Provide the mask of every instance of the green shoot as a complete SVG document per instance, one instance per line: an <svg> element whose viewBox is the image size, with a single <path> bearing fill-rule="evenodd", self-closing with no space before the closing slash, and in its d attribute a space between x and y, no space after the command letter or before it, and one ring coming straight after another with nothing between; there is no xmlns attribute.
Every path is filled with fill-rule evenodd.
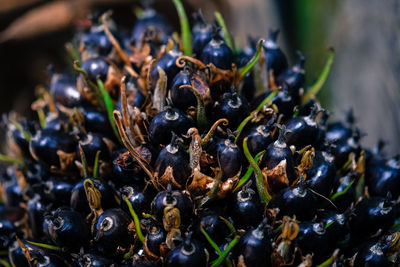
<svg viewBox="0 0 400 267"><path fill-rule="evenodd" d="M114 106L111 98L108 92L105 90L103 82L99 79L97 79L97 81L98 87L105 105L109 121L115 135L120 143L122 143L122 142L115 124L114 119L113 110L114 112Z"/></svg>
<svg viewBox="0 0 400 267"><path fill-rule="evenodd" d="M262 53L262 45L264 41L262 39L258 41L256 53L253 57L244 67L239 70L238 77L238 82L240 82L245 76L254 66L258 61L260 57L261 51Z"/></svg>
<svg viewBox="0 0 400 267"><path fill-rule="evenodd" d="M335 54L334 49L330 47L329 50L329 56L321 73L317 80L307 91L303 96L302 99L302 105L306 104L312 97L317 95L326 81L331 70L332 65L334 61Z"/></svg>
<svg viewBox="0 0 400 267"><path fill-rule="evenodd" d="M180 22L181 30L181 36L183 45L184 55L188 56L192 56L191 32L187 16L182 3L180 0L173 0L173 2L175 6L176 7Z"/></svg>
<svg viewBox="0 0 400 267"><path fill-rule="evenodd" d="M247 142L247 136L243 141L243 150L246 157L250 164L253 168L255 172L256 181L256 185L259 196L262 203L268 203L271 199L271 197L267 191L264 185L264 181L262 172L260 168L255 160L251 155L248 149Z"/></svg>
<svg viewBox="0 0 400 267"><path fill-rule="evenodd" d="M137 215L132 206L132 205L129 200L126 196L124 196L124 200L128 207L131 215L134 221L135 226L137 235L138 235L139 240L143 243L145 239L145 238L142 232L138 215Z"/></svg>
<svg viewBox="0 0 400 267"><path fill-rule="evenodd" d="M233 44L232 39L227 28L227 26L223 17L221 13L219 12L215 12L215 16L219 25L220 25L222 32L224 38L226 43L231 50L234 51L234 47Z"/></svg>
<svg viewBox="0 0 400 267"><path fill-rule="evenodd" d="M247 182L250 178L253 171L254 170L252 166L250 165L247 170L243 177L241 178L240 179L237 185L233 191L234 192L238 191L243 185L247 183ZM265 152L265 150L259 152L255 157L254 159L257 163L260 158Z"/></svg>
<svg viewBox="0 0 400 267"><path fill-rule="evenodd" d="M32 245L33 245L44 248L57 251L61 251L61 248L57 246L54 245L41 243L30 241L27 240L26 242Z"/></svg>

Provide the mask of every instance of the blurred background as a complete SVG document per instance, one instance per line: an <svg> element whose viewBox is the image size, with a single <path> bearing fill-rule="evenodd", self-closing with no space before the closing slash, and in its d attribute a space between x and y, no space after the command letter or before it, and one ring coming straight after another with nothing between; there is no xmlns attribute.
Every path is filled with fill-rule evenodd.
<svg viewBox="0 0 400 267"><path fill-rule="evenodd" d="M332 113L331 120L344 118L346 112L352 107L357 120L357 124L363 133L369 133L361 140L364 146L373 147L379 139L389 142L385 150L389 156L400 152L400 18L400 0L350 0L346 1L294 0L183 0L188 15L200 7L209 21L213 20L213 14L216 9L222 13L235 40L244 45L248 35L266 38L269 28L281 28L279 43L289 58L289 62L293 64L296 50L301 50L306 56L307 84L311 85L318 76L327 58L326 46L333 46L336 51L336 58L328 81L319 96L321 101ZM36 116L29 111L30 104L34 99L35 88L38 84L46 85L48 77L45 71L48 64L54 64L56 69L60 69L70 61L63 45L72 38L75 27L85 23L89 10L104 11L114 9L113 18L119 26L129 30L135 22L134 8L139 5L141 1L125 0L68 0L64 1L34 0L0 0L0 113L15 110L27 116ZM172 25L179 30L179 24L176 12L171 0L153 0L154 8L166 15Z"/></svg>

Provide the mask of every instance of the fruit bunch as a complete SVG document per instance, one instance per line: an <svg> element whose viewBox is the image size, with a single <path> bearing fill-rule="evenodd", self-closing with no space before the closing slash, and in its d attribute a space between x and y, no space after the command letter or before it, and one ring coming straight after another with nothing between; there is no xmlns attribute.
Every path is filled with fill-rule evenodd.
<svg viewBox="0 0 400 267"><path fill-rule="evenodd" d="M73 42L67 45L67 50L74 59L73 72L52 73L48 88L40 90L38 100L31 105L38 115L39 121L30 121L13 114L6 117L8 154L0 157L8 166L1 175L0 238L1 263L6 266L220 266L400 266L400 165L398 157L388 159L383 155L381 142L374 151L360 147L361 134L350 111L344 122L328 122L329 113L321 107L316 97L328 75L335 54L331 48L326 65L317 81L310 87L305 86L304 56L299 53L298 61L291 67L277 43L278 31L271 31L267 40L250 40L244 49L234 46L222 17L217 12L215 24L205 21L200 11L194 15L195 23L191 30L180 0L174 0L181 23L181 34L174 32L163 16L149 7L145 8L130 34L117 29L109 13L92 17L92 26L78 31Z"/></svg>

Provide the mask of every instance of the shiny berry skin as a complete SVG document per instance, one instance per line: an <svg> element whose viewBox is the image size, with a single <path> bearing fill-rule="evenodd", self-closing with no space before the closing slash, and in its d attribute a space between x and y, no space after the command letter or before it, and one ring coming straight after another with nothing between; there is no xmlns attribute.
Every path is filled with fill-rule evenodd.
<svg viewBox="0 0 400 267"><path fill-rule="evenodd" d="M202 226L209 236L217 243L223 243L230 233L230 231L226 224L220 217L221 216L227 218L223 211L218 207L214 207L208 208L200 212L195 220L193 225L194 235L196 239L206 244L206 248L210 251L214 250L208 243L203 234L201 230L200 226Z"/></svg>
<svg viewBox="0 0 400 267"><path fill-rule="evenodd" d="M256 228L248 230L240 239L238 243L235 247L233 252L233 256L236 263L241 261L241 257L247 267L271 266L270 260L270 256L272 249L271 239L270 234L270 230L265 220Z"/></svg>
<svg viewBox="0 0 400 267"><path fill-rule="evenodd" d="M30 199L27 203L28 222L34 238L40 239L43 235L43 227L42 227L44 219L44 215L46 211L46 206L39 194L35 194L33 198Z"/></svg>
<svg viewBox="0 0 400 267"><path fill-rule="evenodd" d="M110 123L106 113L103 112L91 107L86 107L81 109L82 113L84 117L84 122L85 130L88 132L92 132L99 133L105 136L106 137L114 137Z"/></svg>
<svg viewBox="0 0 400 267"><path fill-rule="evenodd" d="M113 266L113 261L109 259L99 255L91 253L81 255L75 263L76 265L77 263L77 267L98 267L109 266Z"/></svg>
<svg viewBox="0 0 400 267"><path fill-rule="evenodd" d="M205 250L202 244L195 240L193 240L189 237L181 244L168 253L165 260L165 267L202 267L207 266L208 260L208 255Z"/></svg>
<svg viewBox="0 0 400 267"><path fill-rule="evenodd" d="M357 253L354 260L354 267L362 267L366 266L371 267L394 266L392 262L390 262L387 255L388 249L386 242L383 238L377 242L368 242L362 246L360 250Z"/></svg>
<svg viewBox="0 0 400 267"><path fill-rule="evenodd" d="M288 132L286 136L286 142L289 146L294 145L297 151L308 145L311 145L315 147L315 145L318 140L319 128L316 119L317 112L315 111L308 116L304 117L296 117L289 120L286 124L286 128Z"/></svg>
<svg viewBox="0 0 400 267"><path fill-rule="evenodd" d="M274 140L271 134L273 129L273 125L276 118L277 117L273 117L266 125L261 125L253 127L247 135L247 140L248 148L250 153L253 157L270 145Z"/></svg>
<svg viewBox="0 0 400 267"><path fill-rule="evenodd" d="M285 141L286 129L282 128L279 135L278 140L273 143L269 144L265 152L262 157L259 165L261 169L265 169L272 170L280 165L285 168L287 177L282 177L282 175L272 175L268 178L268 182L272 192L277 192L281 189L291 184L296 179L296 175L294 169L294 162L292 152L288 145L287 145Z"/></svg>
<svg viewBox="0 0 400 267"><path fill-rule="evenodd" d="M161 185L165 187L170 183L174 187L180 188L185 186L190 175L191 171L189 164L189 153L187 153L181 145L177 144L174 139L169 144L161 150L154 165L155 169L157 182ZM165 176L171 172L172 176L165 177Z"/></svg>
<svg viewBox="0 0 400 267"><path fill-rule="evenodd" d="M304 254L313 253L313 262L318 264L325 260L330 254L333 250L334 246L331 242L330 237L325 228L325 223L301 222L303 223L299 223L299 231L297 236L294 241Z"/></svg>
<svg viewBox="0 0 400 267"><path fill-rule="evenodd" d="M179 88L180 86L185 85L191 85L191 80L192 74L190 69L186 67L178 73L174 78L171 85L170 92L171 100L174 106L182 111L186 112L187 109L191 106L197 107L197 101L196 97L189 88Z"/></svg>
<svg viewBox="0 0 400 267"><path fill-rule="evenodd" d="M118 188L131 185L143 185L145 180L146 174L136 161L130 154L124 149L116 152L117 156L114 158L112 168L112 174L110 178L114 185ZM144 145L136 147L136 151L146 160L151 161L152 157L152 152L145 146Z"/></svg>
<svg viewBox="0 0 400 267"><path fill-rule="evenodd" d="M259 198L257 193L246 184L241 190L234 193L230 202L229 208L230 214L234 221L235 226L240 229L247 229L251 227L255 227L261 222L264 212L264 208Z"/></svg>
<svg viewBox="0 0 400 267"><path fill-rule="evenodd" d="M317 208L317 200L315 194L310 191L305 184L303 180L299 182L301 183L293 187L286 188L276 193L268 204L268 208L279 208L279 212L278 217L286 215L291 217L296 214L296 218L300 220L312 220L316 214Z"/></svg>
<svg viewBox="0 0 400 267"><path fill-rule="evenodd" d="M66 107L72 107L77 106L81 103L82 99L79 91L76 87L76 83L74 77L68 74L53 74L50 83L50 92L54 99L54 101Z"/></svg>
<svg viewBox="0 0 400 267"><path fill-rule="evenodd" d="M168 189L158 193L153 200L151 204L151 212L156 218L160 223L164 215L164 211L165 207L170 206L174 207L178 209L180 213L182 224L186 224L189 223L191 218L193 214L193 205L191 200L188 195L177 190L173 191Z"/></svg>
<svg viewBox="0 0 400 267"><path fill-rule="evenodd" d="M81 247L85 246L89 239L89 229L86 223L84 217L80 213L75 211L71 208L64 207L66 208L58 208L57 210L53 211L51 215L46 216L45 220L46 220L48 228L48 232L52 241L56 244L61 247L65 247L72 250L78 251Z"/></svg>
<svg viewBox="0 0 400 267"><path fill-rule="evenodd" d="M355 192L354 185L353 185L349 187L350 183L351 183L357 179L358 175L353 173L348 173L348 174L342 177L341 177L336 181L332 191L331 195L333 195L337 193L341 193L341 195L338 197L333 201L336 206L337 207L339 212L345 212L350 205L356 201L355 196ZM346 190L347 190L345 194L342 194L345 189Z"/></svg>
<svg viewBox="0 0 400 267"><path fill-rule="evenodd" d="M12 243L15 239L16 233L17 233L17 229L16 228L12 222L7 220L1 219L0 222L0 249L2 250L6 250Z"/></svg>
<svg viewBox="0 0 400 267"><path fill-rule="evenodd" d="M201 53L200 60L205 64L211 63L217 67L224 70L228 70L232 68L233 58L233 52L226 44L219 35L217 30L216 32L211 40L203 49Z"/></svg>
<svg viewBox="0 0 400 267"><path fill-rule="evenodd" d="M106 80L108 73L109 65L107 61L106 61L101 57L93 57L85 60L82 64L82 69L86 71L87 74L89 79L96 84L97 84L97 80L98 78L102 80L103 82Z"/></svg>
<svg viewBox="0 0 400 267"><path fill-rule="evenodd" d="M224 93L222 100L215 102L212 112L213 116L211 117L215 120L222 118L228 119L230 129L236 129L242 120L248 115L249 111L249 107L246 99L240 95L233 91L232 93Z"/></svg>
<svg viewBox="0 0 400 267"><path fill-rule="evenodd" d="M393 224L396 218L397 214L398 204L392 200L389 192L389 196L385 198L377 197L365 198L358 203L355 207L353 211L353 215L350 220L350 228L352 232L361 237L367 237L373 235L380 229L384 231L388 230Z"/></svg>
<svg viewBox="0 0 400 267"><path fill-rule="evenodd" d="M105 33L102 25L96 25L91 27L91 31L84 36L83 38L83 42L85 46L85 48L91 51L96 52L100 55L105 56L107 56L111 51L113 47L109 39ZM117 40L119 39L118 32L114 31L111 31L113 35Z"/></svg>
<svg viewBox="0 0 400 267"><path fill-rule="evenodd" d="M72 191L74 187L74 183L71 183L71 181L67 179L69 178L63 179L58 178L60 177L55 177L51 178L45 182L45 189L44 191L49 198L50 201L56 206L68 206L70 202L71 194Z"/></svg>
<svg viewBox="0 0 400 267"><path fill-rule="evenodd" d="M299 89L303 87L304 86L305 78L305 70L304 68L305 58L299 51L298 53L298 60L296 64L291 68L287 69L278 76L276 81L278 85L281 85L286 84L288 87L290 95L296 98L299 96Z"/></svg>
<svg viewBox="0 0 400 267"><path fill-rule="evenodd" d="M155 256L159 257L160 255L160 246L164 241L165 243L166 235L167 235L162 228L163 227L155 226L151 226L145 238L145 251L150 257Z"/></svg>
<svg viewBox="0 0 400 267"><path fill-rule="evenodd" d="M149 137L152 143L156 146L160 144L166 145L170 143L172 136L172 132L178 135L187 133L187 130L193 126L193 121L189 118L181 111L175 108L167 107L167 109L163 111L158 113L153 119L150 124L149 129Z"/></svg>
<svg viewBox="0 0 400 267"><path fill-rule="evenodd" d="M175 76L179 73L179 68L176 64L176 59L177 61L178 57L182 55L181 51L175 48L176 49L171 50L167 53L161 58L159 59L152 70L151 75L152 81L154 85L154 87L159 78L159 73L158 68L161 68L165 73L167 77L167 88L170 88L173 80Z"/></svg>
<svg viewBox="0 0 400 267"><path fill-rule="evenodd" d="M131 35L131 40L136 46L140 45L140 40L144 37L145 33L149 31L149 29L155 33L159 42L162 44L166 43L172 31L171 27L162 15L158 13L153 9L149 8L146 8L143 13L143 14L136 22Z"/></svg>
<svg viewBox="0 0 400 267"><path fill-rule="evenodd" d="M280 48L276 41L279 33L279 30L270 30L268 39L264 42L263 46L264 50L264 54L266 65L267 74L270 75L269 74L272 69L274 77L278 77L281 73L287 69L288 65L288 63L286 57Z"/></svg>
<svg viewBox="0 0 400 267"><path fill-rule="evenodd" d="M25 256L23 252L19 243L16 240L9 246L8 251L8 258L11 265L17 267L15 266L22 267L29 267L31 266ZM28 243L24 244L25 245Z"/></svg>
<svg viewBox="0 0 400 267"><path fill-rule="evenodd" d="M212 26L204 21L204 18L202 13L200 9L198 12L193 14L194 19L196 23L195 24L192 29L192 39L193 53L198 57L200 56L205 46L211 41L213 34Z"/></svg>
<svg viewBox="0 0 400 267"><path fill-rule="evenodd" d="M217 158L223 172L222 177L224 179L231 178L238 174L239 171L241 170L242 158L241 152L238 146L234 142L231 138L220 140L216 148L216 152L214 155L215 158Z"/></svg>
<svg viewBox="0 0 400 267"><path fill-rule="evenodd" d="M71 194L70 205L74 210L86 214L90 214L90 208L87 199L84 187L84 179L75 185L73 189ZM96 188L100 191L101 195L101 206L104 210L118 206L116 200L115 191L103 180L91 178L91 180L94 184Z"/></svg>
<svg viewBox="0 0 400 267"><path fill-rule="evenodd" d="M137 214L141 214L149 210L152 197L151 199L152 194L151 189L147 189L147 191L140 190L140 187L125 186L120 189L121 201L121 207L125 212L129 213L129 209L124 200L125 196L129 201Z"/></svg>
<svg viewBox="0 0 400 267"><path fill-rule="evenodd" d="M49 166L59 166L59 157L57 153L58 150L68 153L74 152L76 145L75 141L72 136L60 131L48 130L40 130L30 141L30 152L34 159L45 164Z"/></svg>
<svg viewBox="0 0 400 267"><path fill-rule="evenodd" d="M121 258L124 254L128 252L134 241L134 233L133 228L132 221L129 215L122 210L117 208L106 210L101 214L97 221L93 232L94 246L97 251L103 255L113 258Z"/></svg>
<svg viewBox="0 0 400 267"><path fill-rule="evenodd" d="M103 139L103 135L96 133L88 133L87 135L83 136L83 138L79 141L77 146L76 148L76 152L78 156L79 161L80 159L80 151L79 146L81 147L85 155L86 159L87 162L89 166L93 166L93 165L95 161L97 151L101 151L99 157L100 160L106 161L110 160L111 155L109 149L107 145Z"/></svg>
<svg viewBox="0 0 400 267"><path fill-rule="evenodd" d="M307 179L307 183L309 187L320 194L328 197L333 187L336 175L336 170L335 166L333 162L333 157L324 151L316 151L313 163L312 168L306 171Z"/></svg>
<svg viewBox="0 0 400 267"><path fill-rule="evenodd" d="M400 196L400 164L398 159L394 158L387 161L382 161L374 162L366 166L366 181L368 188L370 194L374 196L379 196L383 197L386 196L387 192L390 192L394 199Z"/></svg>

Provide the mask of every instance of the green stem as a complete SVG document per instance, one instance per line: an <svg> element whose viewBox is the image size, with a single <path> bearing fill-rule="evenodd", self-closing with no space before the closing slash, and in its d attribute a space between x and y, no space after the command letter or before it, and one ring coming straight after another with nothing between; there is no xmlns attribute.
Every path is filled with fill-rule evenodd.
<svg viewBox="0 0 400 267"><path fill-rule="evenodd" d="M227 26L223 17L221 13L219 12L215 12L215 16L219 25L221 26L222 33L226 43L231 50L234 51L234 47L233 44L232 39L227 28Z"/></svg>
<svg viewBox="0 0 400 267"><path fill-rule="evenodd" d="M136 232L140 241L143 243L145 239L145 238L143 234L140 226L140 222L138 217L132 206L132 205L129 200L126 196L124 196L124 200L128 207L131 215L133 219L135 224Z"/></svg>
<svg viewBox="0 0 400 267"><path fill-rule="evenodd" d="M101 95L105 105L108 117L108 119L115 135L119 142L122 143L121 139L115 124L114 119L113 110L114 112L114 106L111 98L108 92L105 90L103 82L99 79L97 79L98 88L99 88Z"/></svg>
<svg viewBox="0 0 400 267"><path fill-rule="evenodd" d="M5 267L11 267L10 263L3 259L0 259L0 263ZM7 253L6 255L8 255L8 250Z"/></svg>
<svg viewBox="0 0 400 267"><path fill-rule="evenodd" d="M233 225L229 220L221 216L218 217L226 224L229 229L230 229L231 233L236 234L237 232L236 228Z"/></svg>
<svg viewBox="0 0 400 267"><path fill-rule="evenodd" d="M229 243L227 247L223 252L217 259L212 262L210 266L213 267L217 267L221 265L222 263L226 258L228 254L231 250L238 242L240 238L239 234L238 236L237 234L234 239Z"/></svg>
<svg viewBox="0 0 400 267"><path fill-rule="evenodd" d="M247 170L244 176L241 178L240 179L237 185L233 191L234 192L238 191L243 185L247 183L247 182L250 178L253 171L254 170L252 166L250 165ZM254 159L257 163L260 158L265 152L265 150L259 152L255 157Z"/></svg>
<svg viewBox="0 0 400 267"><path fill-rule="evenodd" d="M329 49L329 56L321 73L317 80L308 90L303 96L302 99L302 105L306 104L313 96L316 96L321 89L323 85L324 85L331 70L332 65L334 61L335 54L334 50L331 46Z"/></svg>
<svg viewBox="0 0 400 267"><path fill-rule="evenodd" d="M10 120L10 123L16 127L18 131L20 131L26 140L29 142L31 138L31 134L23 128L23 126L18 122L14 120Z"/></svg>
<svg viewBox="0 0 400 267"><path fill-rule="evenodd" d="M57 246L54 245L41 243L30 241L27 240L26 242L32 245L33 245L44 248L52 250L61 251L61 248Z"/></svg>
<svg viewBox="0 0 400 267"><path fill-rule="evenodd" d="M245 76L254 66L258 61L262 50L262 45L264 41L262 39L258 41L257 48L256 52L252 59L242 68L239 70L238 77L238 82L240 82Z"/></svg>
<svg viewBox="0 0 400 267"><path fill-rule="evenodd" d="M209 243L217 253L218 255L222 255L222 252L216 243L212 239L205 230L203 226L201 225L200 224L200 229L202 233ZM232 263L227 259L225 259L225 262L227 266L232 266Z"/></svg>
<svg viewBox="0 0 400 267"><path fill-rule="evenodd" d="M101 152L99 149L96 154L94 163L93 172L93 178L98 178L99 172L99 157Z"/></svg>
<svg viewBox="0 0 400 267"><path fill-rule="evenodd" d="M249 121L254 118L255 115L254 114L262 109L263 106L267 104L276 96L277 92L278 91L273 91L262 101L254 111L241 122L237 129L237 133L238 132L235 138L235 141L236 143L243 130Z"/></svg>
<svg viewBox="0 0 400 267"><path fill-rule="evenodd" d="M248 149L247 142L247 136L243 141L243 150L246 157L250 164L253 168L255 173L256 181L256 185L259 196L262 203L268 203L271 199L271 197L265 188L264 183L263 175L261 170L254 158L251 155Z"/></svg>
<svg viewBox="0 0 400 267"><path fill-rule="evenodd" d="M336 193L330 197L331 201L334 201L339 197L346 194L349 189L350 189L353 184L355 180L354 180L350 182L344 190Z"/></svg>
<svg viewBox="0 0 400 267"><path fill-rule="evenodd" d="M42 109L38 109L37 112L38 117L41 128L44 129L46 126L46 117L44 111Z"/></svg>
<svg viewBox="0 0 400 267"><path fill-rule="evenodd" d="M103 101L101 101L102 97L102 95L99 89L96 84L93 83L90 79L87 73L84 69L82 69L79 63L79 61L75 61L73 66L76 71L82 74L83 77L86 84L91 90L91 91L95 93L98 100L102 108L105 108L104 105Z"/></svg>
<svg viewBox="0 0 400 267"><path fill-rule="evenodd" d="M10 163L15 164L19 166L23 166L23 164L24 164L22 160L17 158L13 158L9 156L1 154L0 155L0 161L6 163Z"/></svg>
<svg viewBox="0 0 400 267"><path fill-rule="evenodd" d="M180 22L181 30L181 36L183 44L184 54L184 55L188 56L192 56L192 52L191 33L190 28L187 16L185 10L181 1L179 0L173 0L173 2L175 6L176 7Z"/></svg>

